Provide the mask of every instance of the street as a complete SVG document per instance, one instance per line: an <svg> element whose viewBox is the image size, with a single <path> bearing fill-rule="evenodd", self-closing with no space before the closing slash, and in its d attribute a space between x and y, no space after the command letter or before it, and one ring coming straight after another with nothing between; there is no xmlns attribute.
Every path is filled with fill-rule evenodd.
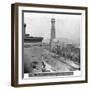
<svg viewBox="0 0 90 90"><path fill-rule="evenodd" d="M43 55L43 59L42 59L46 66L46 69L49 69L52 73L52 71L55 72L53 71L58 72L71 71L75 70L73 69L75 68L70 65L64 62L64 61L53 57L54 54L53 53L48 51L49 50L44 49Z"/></svg>

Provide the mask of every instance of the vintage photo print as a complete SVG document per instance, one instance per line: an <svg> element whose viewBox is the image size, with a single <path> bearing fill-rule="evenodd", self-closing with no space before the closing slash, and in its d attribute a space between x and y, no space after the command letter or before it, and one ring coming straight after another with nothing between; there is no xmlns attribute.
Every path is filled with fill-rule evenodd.
<svg viewBox="0 0 90 90"><path fill-rule="evenodd" d="M27 75L29 77L35 77L60 76L74 76L79 74L80 76L81 68L81 50L80 43L81 35L80 37L81 28L81 24L82 18L80 13L68 13L60 12L56 13L52 12L32 11L23 11L23 58L23 71L23 76ZM73 73L76 72L78 73Z"/></svg>

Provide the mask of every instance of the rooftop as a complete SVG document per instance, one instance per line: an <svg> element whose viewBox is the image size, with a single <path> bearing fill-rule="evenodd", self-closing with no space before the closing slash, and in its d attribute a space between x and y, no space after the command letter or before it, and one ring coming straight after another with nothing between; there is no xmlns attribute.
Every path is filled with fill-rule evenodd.
<svg viewBox="0 0 90 90"><path fill-rule="evenodd" d="M24 42L41 42L43 39L43 37L33 37L29 36L31 37L26 37L24 38Z"/></svg>

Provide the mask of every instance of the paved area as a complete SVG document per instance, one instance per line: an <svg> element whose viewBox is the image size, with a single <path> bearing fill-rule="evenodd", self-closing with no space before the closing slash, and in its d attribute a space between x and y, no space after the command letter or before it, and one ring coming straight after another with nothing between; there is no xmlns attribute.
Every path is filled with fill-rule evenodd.
<svg viewBox="0 0 90 90"><path fill-rule="evenodd" d="M56 55L54 55L56 54L48 51L49 50L43 49L42 58L43 59L39 60L39 62L43 62L45 70L44 73L45 71L48 72L46 71L51 72L63 72L68 71L66 72L71 71L78 70L79 66L75 64L71 61L69 60L65 60L64 57L59 57ZM32 57L32 53L30 49L29 48L25 48L24 51L24 66L27 70L29 73L31 68L32 70L30 63L32 60L31 55ZM42 55L38 53L40 51L36 52L35 56L33 53L33 59L37 60L38 62L37 56L38 56ZM42 67L39 68L38 72L42 72L42 70L43 66L41 64ZM34 71L37 72L37 71L38 70Z"/></svg>

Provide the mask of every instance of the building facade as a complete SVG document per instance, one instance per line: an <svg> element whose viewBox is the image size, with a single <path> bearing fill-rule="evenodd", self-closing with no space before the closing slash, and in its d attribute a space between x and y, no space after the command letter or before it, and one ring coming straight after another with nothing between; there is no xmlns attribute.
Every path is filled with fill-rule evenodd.
<svg viewBox="0 0 90 90"><path fill-rule="evenodd" d="M42 42L43 38L41 37L32 37L25 33L25 30L24 33L25 34L24 37L24 73L34 73L41 72L42 62L42 51L43 53ZM26 24L25 27L26 29Z"/></svg>

